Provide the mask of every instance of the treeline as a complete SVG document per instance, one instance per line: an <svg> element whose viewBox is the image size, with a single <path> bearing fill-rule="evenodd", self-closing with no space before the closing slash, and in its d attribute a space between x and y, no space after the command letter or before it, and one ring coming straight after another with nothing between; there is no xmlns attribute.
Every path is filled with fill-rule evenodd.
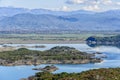
<svg viewBox="0 0 120 80"><path fill-rule="evenodd" d="M118 35L116 36L104 37L102 37L92 36L87 39L86 40L86 41L90 41L103 42L117 42L115 41L120 42L120 35Z"/></svg>
<svg viewBox="0 0 120 80"><path fill-rule="evenodd" d="M115 36L103 37L92 36L86 39L86 43L90 46L92 47L97 46L104 45L115 46L120 47L120 35Z"/></svg>
<svg viewBox="0 0 120 80"><path fill-rule="evenodd" d="M101 69L97 69L81 72L83 73L68 73L64 72L59 74L54 74L46 72L39 72L34 75L36 76L32 76L27 79L30 80L120 80L120 74L119 76L120 72L120 68L111 68L107 69L103 68Z"/></svg>

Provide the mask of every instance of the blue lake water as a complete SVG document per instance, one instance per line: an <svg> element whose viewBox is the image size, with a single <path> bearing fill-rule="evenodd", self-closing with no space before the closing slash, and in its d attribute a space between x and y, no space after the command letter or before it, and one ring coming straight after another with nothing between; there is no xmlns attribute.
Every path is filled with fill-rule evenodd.
<svg viewBox="0 0 120 80"><path fill-rule="evenodd" d="M91 69L105 68L109 68L120 67L120 49L116 47L104 46L93 48L90 47L85 44L37 44L38 45L44 45L47 47L43 48L28 48L34 50L39 50L44 51L42 50L47 50L55 46L65 46L74 47L79 50L81 51L88 52L101 52L108 57L105 59L104 60L104 61L100 63L90 64L56 64L56 66L60 69L56 71L53 73L68 72L70 73L75 72L80 72L85 71ZM0 80L20 80L22 78L27 78L29 76L34 75L37 71L32 70L32 68L39 67L43 67L47 65L50 65L48 64L41 64L43 65L35 66L14 66L12 67L0 66ZM35 44L13 44L11 45L10 43L10 46L16 46L23 45L32 46L37 45Z"/></svg>

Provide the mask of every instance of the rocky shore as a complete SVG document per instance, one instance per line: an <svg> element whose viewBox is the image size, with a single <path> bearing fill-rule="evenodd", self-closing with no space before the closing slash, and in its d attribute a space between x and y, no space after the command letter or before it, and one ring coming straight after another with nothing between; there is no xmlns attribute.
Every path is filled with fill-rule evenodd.
<svg viewBox="0 0 120 80"><path fill-rule="evenodd" d="M99 58L100 59L95 58L97 59L90 59L92 60L87 59L83 60L60 60L62 61L58 60L38 60L35 62L32 60L24 60L14 61L14 62L0 59L0 65L5 66L14 66L27 65L33 65L37 66L35 65L46 64L81 64L94 63L99 63L103 61L103 60Z"/></svg>
<svg viewBox="0 0 120 80"><path fill-rule="evenodd" d="M44 72L53 72L59 69L55 66L53 65L49 65L51 66L46 66L43 68L33 68L33 70L36 70Z"/></svg>

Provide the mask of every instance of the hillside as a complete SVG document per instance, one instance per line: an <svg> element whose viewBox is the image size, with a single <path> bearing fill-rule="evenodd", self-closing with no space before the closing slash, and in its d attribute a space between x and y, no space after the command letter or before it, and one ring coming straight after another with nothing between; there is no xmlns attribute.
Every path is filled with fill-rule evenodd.
<svg viewBox="0 0 120 80"><path fill-rule="evenodd" d="M32 10L19 8L0 8L1 11L0 12L1 13L0 20L0 31L4 31L17 32L21 31L22 32L34 32L36 33L42 31L48 31L52 32L53 30L57 32L58 31L92 31L120 31L120 27L119 29L120 23L119 24L120 18L120 10L109 11L97 13L93 12L83 11L74 11L70 12L54 11L40 9L36 9ZM9 14L4 14L6 13L11 13Z"/></svg>
<svg viewBox="0 0 120 80"><path fill-rule="evenodd" d="M120 68L111 68L107 69L101 68L103 69L97 69L81 72L83 73L68 73L64 72L59 74L55 74L44 72L40 72L35 74L35 76L30 77L26 80L120 80L120 74L119 76L120 72Z"/></svg>

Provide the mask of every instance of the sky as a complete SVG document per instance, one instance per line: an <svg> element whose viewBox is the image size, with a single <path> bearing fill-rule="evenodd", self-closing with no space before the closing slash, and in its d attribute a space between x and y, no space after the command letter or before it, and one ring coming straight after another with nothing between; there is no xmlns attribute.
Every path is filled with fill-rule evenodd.
<svg viewBox="0 0 120 80"><path fill-rule="evenodd" d="M81 10L96 11L96 12L99 11L104 11L109 10L120 9L120 0L0 0L0 7L13 7L22 8L37 9L41 8L43 9L47 9L61 11L68 11Z"/></svg>

